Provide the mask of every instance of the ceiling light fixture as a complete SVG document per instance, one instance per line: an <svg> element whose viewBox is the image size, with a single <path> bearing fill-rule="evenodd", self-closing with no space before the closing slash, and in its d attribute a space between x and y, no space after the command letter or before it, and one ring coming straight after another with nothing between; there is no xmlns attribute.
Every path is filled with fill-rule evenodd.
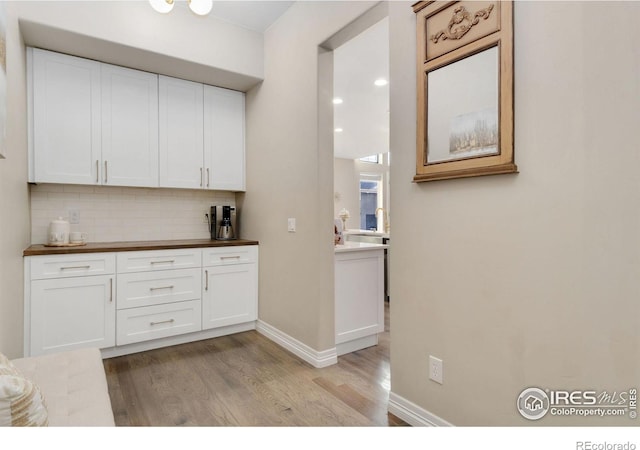
<svg viewBox="0 0 640 450"><path fill-rule="evenodd" d="M213 5L213 0L187 0L190 10L195 14L203 16L208 14L211 12ZM150 4L155 11L162 13L169 13L173 8L176 0L149 0Z"/></svg>
<svg viewBox="0 0 640 450"><path fill-rule="evenodd" d="M343 103L343 99L337 97L333 99L333 104L341 104Z"/></svg>
<svg viewBox="0 0 640 450"><path fill-rule="evenodd" d="M384 86L388 84L388 81L385 79L382 78L375 80L374 84L377 86Z"/></svg>

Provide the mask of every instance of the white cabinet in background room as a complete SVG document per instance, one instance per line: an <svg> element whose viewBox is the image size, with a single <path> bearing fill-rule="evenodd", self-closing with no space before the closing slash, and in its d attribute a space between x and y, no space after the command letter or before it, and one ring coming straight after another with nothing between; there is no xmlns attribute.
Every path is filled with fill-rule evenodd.
<svg viewBox="0 0 640 450"><path fill-rule="evenodd" d="M28 57L32 68L29 72L30 132L32 138L29 143L29 182L37 182L83 184L96 184L97 175L95 162L101 159L100 62L42 50L29 48Z"/></svg>
<svg viewBox="0 0 640 450"><path fill-rule="evenodd" d="M159 80L159 113L160 125L159 134L160 172L160 187L206 189L210 184L210 168L205 168L203 146L203 84L160 75Z"/></svg>
<svg viewBox="0 0 640 450"><path fill-rule="evenodd" d="M258 251L258 246L239 246L233 247L203 249L203 329L209 329L257 320L258 292L258 275L257 271Z"/></svg>
<svg viewBox="0 0 640 450"><path fill-rule="evenodd" d="M101 64L102 105L102 152L101 183L105 185L144 187L158 187L158 75L108 64Z"/></svg>
<svg viewBox="0 0 640 450"><path fill-rule="evenodd" d="M212 86L204 85L204 144L205 166L211 170L211 189L237 191L245 191L245 97L244 93Z"/></svg>
<svg viewBox="0 0 640 450"><path fill-rule="evenodd" d="M372 244L371 248L360 248L350 249L346 246L335 252L335 326L337 355L341 355L378 344L378 333L384 332L384 248L387 246Z"/></svg>
<svg viewBox="0 0 640 450"><path fill-rule="evenodd" d="M30 105L29 182L101 185L158 187L158 104L157 75L39 49L28 48L29 62Z"/></svg>
<svg viewBox="0 0 640 450"><path fill-rule="evenodd" d="M31 356L89 347L107 348L115 345L115 256L108 254L93 254L89 255L69 255L43 256L25 260L25 328L32 331L25 334L25 354Z"/></svg>

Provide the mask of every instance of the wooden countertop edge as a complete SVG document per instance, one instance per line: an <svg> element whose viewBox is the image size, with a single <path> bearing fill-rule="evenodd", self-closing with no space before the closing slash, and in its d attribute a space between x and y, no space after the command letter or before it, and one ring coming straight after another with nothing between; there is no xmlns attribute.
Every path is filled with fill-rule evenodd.
<svg viewBox="0 0 640 450"><path fill-rule="evenodd" d="M89 253L137 251L156 250L208 247L219 247L253 245L258 245L259 241L242 239L226 241L222 241L205 239L193 239L189 240L170 240L148 241L108 242L88 243L84 246L64 247L48 247L42 244L38 244L32 245L23 251L23 256L51 255Z"/></svg>

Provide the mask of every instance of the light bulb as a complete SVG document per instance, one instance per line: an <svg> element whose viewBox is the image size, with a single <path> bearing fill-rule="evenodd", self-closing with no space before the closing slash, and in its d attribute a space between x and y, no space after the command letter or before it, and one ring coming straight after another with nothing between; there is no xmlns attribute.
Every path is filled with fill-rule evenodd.
<svg viewBox="0 0 640 450"><path fill-rule="evenodd" d="M385 79L382 78L375 80L374 84L377 86L384 86L388 84L388 81Z"/></svg>
<svg viewBox="0 0 640 450"><path fill-rule="evenodd" d="M210 13L212 9L213 5L213 0L188 0L189 6L192 12L198 15L206 15Z"/></svg>
<svg viewBox="0 0 640 450"><path fill-rule="evenodd" d="M149 2L153 9L158 12L163 13L168 13L173 9L174 5L174 0L149 0Z"/></svg>
<svg viewBox="0 0 640 450"><path fill-rule="evenodd" d="M337 97L333 99L333 104L341 104L343 103L343 99L338 97Z"/></svg>

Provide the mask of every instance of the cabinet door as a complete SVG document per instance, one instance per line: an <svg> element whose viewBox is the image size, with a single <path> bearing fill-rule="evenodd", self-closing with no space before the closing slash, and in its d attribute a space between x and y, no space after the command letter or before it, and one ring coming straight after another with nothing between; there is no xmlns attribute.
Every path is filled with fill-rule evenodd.
<svg viewBox="0 0 640 450"><path fill-rule="evenodd" d="M257 264L238 264L228 266L206 267L203 271L203 277L204 285L203 289L202 322L202 329L209 329L252 321L257 319L257 300L258 296L257 283Z"/></svg>
<svg viewBox="0 0 640 450"><path fill-rule="evenodd" d="M96 184L98 175L96 161L100 159L101 134L100 85L100 63L93 61L43 50L30 48L32 95L31 125L32 142L30 142L29 181L76 184Z"/></svg>
<svg viewBox="0 0 640 450"><path fill-rule="evenodd" d="M115 345L115 293L114 278L109 275L58 279L38 280L32 282L31 291L30 327L31 331L31 356L89 347L107 348Z"/></svg>
<svg viewBox="0 0 640 450"><path fill-rule="evenodd" d="M158 187L158 76L154 74L102 63L102 142L101 183L105 185Z"/></svg>
<svg viewBox="0 0 640 450"><path fill-rule="evenodd" d="M226 89L204 85L204 133L205 167L211 172L210 189L221 190L245 191L245 98L243 93Z"/></svg>
<svg viewBox="0 0 640 450"><path fill-rule="evenodd" d="M159 76L159 117L160 121L159 138L160 160L160 187L187 188L206 188L210 181L210 172L205 170L203 162L203 84L168 77Z"/></svg>

